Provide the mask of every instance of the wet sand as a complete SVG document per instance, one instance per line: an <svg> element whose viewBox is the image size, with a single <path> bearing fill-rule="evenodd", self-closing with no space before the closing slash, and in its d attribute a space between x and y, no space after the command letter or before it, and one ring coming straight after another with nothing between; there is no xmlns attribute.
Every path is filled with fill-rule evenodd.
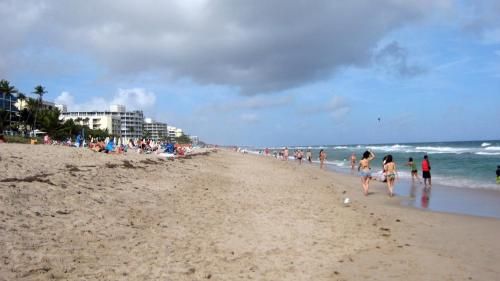
<svg viewBox="0 0 500 281"><path fill-rule="evenodd" d="M106 155L82 149L36 145L1 144L0 149L0 220L0 280L238 280L496 280L500 273L499 261L500 255L500 220L496 219L429 212L400 206L399 199L387 197L384 184L374 183L369 197L362 196L359 180L349 176L320 170L315 166L297 165L274 159L225 151L183 160L167 161L151 155ZM348 207L341 202L348 196L352 202Z"/></svg>
<svg viewBox="0 0 500 281"><path fill-rule="evenodd" d="M413 183L409 178L401 178L396 181L395 188L395 194L403 206L413 207L425 210L488 217L500 219L500 190L494 190L483 188L468 188L449 186L434 183L431 188L425 189L423 183L419 183L416 179ZM351 175L355 179L359 178L356 170L350 171L347 174L345 170L340 170L329 167L330 170L338 173Z"/></svg>

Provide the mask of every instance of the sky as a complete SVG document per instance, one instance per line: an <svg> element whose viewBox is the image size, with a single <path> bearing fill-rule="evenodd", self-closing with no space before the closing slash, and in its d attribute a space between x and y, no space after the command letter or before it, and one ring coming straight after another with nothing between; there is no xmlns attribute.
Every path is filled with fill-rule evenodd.
<svg viewBox="0 0 500 281"><path fill-rule="evenodd" d="M133 0L112 1L0 0L0 24L2 31L0 42L0 79L6 79L20 91L30 96L35 85L43 85L48 92L43 99L67 105L69 111L105 110L112 104L123 104L129 109L142 109L146 117L178 127L208 143L224 145L250 145L259 146L394 143L500 139L500 1L398 0L305 1L301 0L236 1L228 0Z"/></svg>

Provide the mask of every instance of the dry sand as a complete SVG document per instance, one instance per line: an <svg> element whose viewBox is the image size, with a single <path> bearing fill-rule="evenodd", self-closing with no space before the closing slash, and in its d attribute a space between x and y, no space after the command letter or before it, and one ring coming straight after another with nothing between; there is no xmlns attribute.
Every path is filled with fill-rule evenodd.
<svg viewBox="0 0 500 281"><path fill-rule="evenodd" d="M83 149L37 145L0 144L0 280L240 280L500 280L500 220L495 219L436 213L400 207L396 198L388 198L383 185L374 183L371 196L362 196L359 180L350 176L319 170L317 166L299 165L274 159L225 151L183 160L165 161L150 155L108 155ZM344 197L350 197L353 202L347 208L342 202Z"/></svg>

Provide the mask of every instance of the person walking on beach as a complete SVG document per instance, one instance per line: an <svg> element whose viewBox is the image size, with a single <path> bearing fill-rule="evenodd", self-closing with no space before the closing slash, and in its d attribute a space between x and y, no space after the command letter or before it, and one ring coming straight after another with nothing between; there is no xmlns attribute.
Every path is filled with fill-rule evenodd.
<svg viewBox="0 0 500 281"><path fill-rule="evenodd" d="M353 152L350 159L351 159L351 169L354 170L356 163L356 157L354 152Z"/></svg>
<svg viewBox="0 0 500 281"><path fill-rule="evenodd" d="M326 160L327 156L326 151L325 153L324 149L321 149L319 153L320 167L320 169L323 169L324 165L324 161Z"/></svg>
<svg viewBox="0 0 500 281"><path fill-rule="evenodd" d="M308 149L306 153L306 157L308 162L311 163L312 163L312 153L310 149Z"/></svg>
<svg viewBox="0 0 500 281"><path fill-rule="evenodd" d="M392 155L388 154L390 155L387 155L386 162L384 166L384 170L386 174L388 190L389 190L389 196L392 197L394 196L394 184L397 176L398 176L396 168L396 164L393 161Z"/></svg>
<svg viewBox="0 0 500 281"><path fill-rule="evenodd" d="M411 172L412 180L413 182L416 178L419 182L420 183L422 183L418 176L417 164L414 162L412 157L409 157L409 159L406 165L410 167L411 167Z"/></svg>
<svg viewBox="0 0 500 281"><path fill-rule="evenodd" d="M424 180L424 185L426 189L427 187L427 182L429 189L431 186L431 172L430 174L431 166L428 157L428 155L424 155L424 158L422 162L422 176Z"/></svg>
<svg viewBox="0 0 500 281"><path fill-rule="evenodd" d="M497 166L496 175L496 183L499 184L500 184L500 165Z"/></svg>
<svg viewBox="0 0 500 281"><path fill-rule="evenodd" d="M283 160L288 161L289 152L287 147L286 146L283 152Z"/></svg>
<svg viewBox="0 0 500 281"><path fill-rule="evenodd" d="M370 161L374 159L376 157L375 156L372 151L365 151L361 160L359 161L358 170L360 176L364 194L366 196L368 195L369 187L369 182L371 177L370 166Z"/></svg>

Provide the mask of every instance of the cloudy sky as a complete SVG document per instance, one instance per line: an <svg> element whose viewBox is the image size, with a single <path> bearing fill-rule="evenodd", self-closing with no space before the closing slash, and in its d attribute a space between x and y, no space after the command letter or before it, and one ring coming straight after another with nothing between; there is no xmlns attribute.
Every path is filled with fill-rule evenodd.
<svg viewBox="0 0 500 281"><path fill-rule="evenodd" d="M179 127L209 143L249 145L290 145L388 143L430 141L500 139L500 1L396 0L307 1L303 0L234 1L226 0L59 1L51 0L0 0L0 25L2 29L0 44L0 78L8 80L21 91L28 94L40 83L48 89L45 99L66 104L70 111L107 109L110 104L124 104L129 109L142 109L146 116Z"/></svg>

